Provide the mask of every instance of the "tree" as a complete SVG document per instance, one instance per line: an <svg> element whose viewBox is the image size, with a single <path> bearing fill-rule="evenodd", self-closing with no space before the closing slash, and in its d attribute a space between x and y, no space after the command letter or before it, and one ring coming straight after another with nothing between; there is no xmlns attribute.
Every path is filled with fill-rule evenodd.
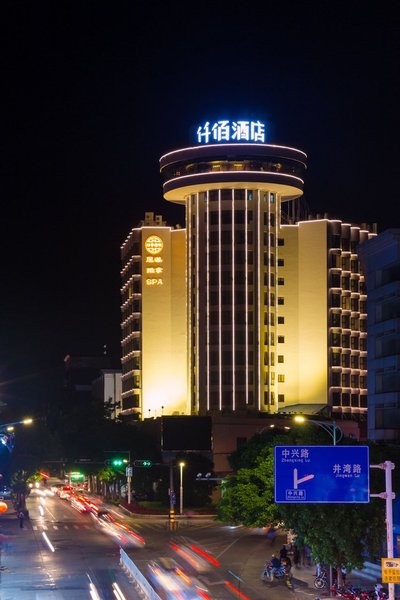
<svg viewBox="0 0 400 600"><path fill-rule="evenodd" d="M362 567L366 556L376 556L385 534L385 508L383 502L373 500L368 504L314 504L310 505L274 504L273 449L275 445L310 445L321 444L321 440L326 441L327 434L318 428L298 428L279 436L269 431L253 436L246 445L232 455L230 463L238 467L236 474L228 478L223 496L219 504L218 511L219 518L225 522L240 523L250 527L256 527L285 522L285 529L293 529L300 547L305 544L310 545L314 559L321 562L338 566L344 565L348 568ZM370 443L370 464L377 464L398 455L398 447L384 447ZM376 472L371 472L371 490L382 491L384 483L383 477L378 477ZM346 440L342 443L349 445L358 444L354 440ZM394 487L398 484L395 478Z"/></svg>

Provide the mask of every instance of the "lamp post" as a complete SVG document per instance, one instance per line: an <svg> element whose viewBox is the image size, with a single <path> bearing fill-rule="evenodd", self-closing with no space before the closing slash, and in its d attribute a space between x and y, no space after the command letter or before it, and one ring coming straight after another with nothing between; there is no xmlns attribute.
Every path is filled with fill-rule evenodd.
<svg viewBox="0 0 400 600"><path fill-rule="evenodd" d="M343 431L336 425L336 421L328 422L330 421L320 421L312 419L308 419L301 415L297 415L293 418L295 422L301 424L307 422L313 423L320 427L330 435L332 439L334 447L338 443L336 442L340 442L343 437ZM333 580L332 573L332 564L329 567L329 589L331 589ZM340 436L338 439L337 437L338 432Z"/></svg>
<svg viewBox="0 0 400 600"><path fill-rule="evenodd" d="M180 470L180 513L182 516L183 512L183 468L185 465L185 463L181 461L179 464Z"/></svg>
<svg viewBox="0 0 400 600"><path fill-rule="evenodd" d="M13 430L13 426L16 425L21 424L28 425L33 423L33 419L31 418L28 418L18 421L1 424L0 425L0 431L6 428L6 430L11 431Z"/></svg>
<svg viewBox="0 0 400 600"><path fill-rule="evenodd" d="M22 420L18 421L0 424L0 444L5 445L9 452L12 452L14 445L14 426L19 424L28 425L33 422L33 418L27 418Z"/></svg>
<svg viewBox="0 0 400 600"><path fill-rule="evenodd" d="M295 422L300 424L309 422L314 424L320 427L326 431L331 437L334 445L341 441L343 437L343 431L337 426L336 421L320 421L312 419L306 418L301 415L297 415L293 418Z"/></svg>

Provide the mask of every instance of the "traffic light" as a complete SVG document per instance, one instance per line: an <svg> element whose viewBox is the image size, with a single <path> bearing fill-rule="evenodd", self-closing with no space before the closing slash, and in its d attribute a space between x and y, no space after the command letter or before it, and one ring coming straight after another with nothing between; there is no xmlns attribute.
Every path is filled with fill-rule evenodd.
<svg viewBox="0 0 400 600"><path fill-rule="evenodd" d="M146 460L135 460L133 461L133 465L136 467L148 468L152 466L153 464L153 462L149 460L145 459Z"/></svg>
<svg viewBox="0 0 400 600"><path fill-rule="evenodd" d="M114 458L111 461L112 466L116 467L120 467L124 465L128 464L128 460L124 458L118 457Z"/></svg>

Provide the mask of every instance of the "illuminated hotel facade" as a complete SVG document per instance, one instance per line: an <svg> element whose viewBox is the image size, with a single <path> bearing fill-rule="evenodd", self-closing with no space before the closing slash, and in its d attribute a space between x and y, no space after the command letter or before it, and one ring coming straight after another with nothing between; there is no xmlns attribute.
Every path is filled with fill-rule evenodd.
<svg viewBox="0 0 400 600"><path fill-rule="evenodd" d="M132 229L121 248L122 269L121 273L122 285L121 291L122 303L121 343L122 353L122 415L140 419L168 414L188 414L187 397L186 316L185 241L185 229L168 227L159 215L154 217L154 213L145 213L145 219L137 227Z"/></svg>
<svg viewBox="0 0 400 600"><path fill-rule="evenodd" d="M234 413L238 414L275 413L297 404L329 405L334 413L360 414L366 410L366 334L365 283L359 267L356 246L373 235L366 229L327 219L289 223L283 216L286 206L302 195L307 158L304 152L295 148L266 144L263 124L258 121L219 121L213 125L207 123L197 131L198 145L173 151L160 158L164 199L184 205L186 210L187 338L189 413L194 414Z"/></svg>

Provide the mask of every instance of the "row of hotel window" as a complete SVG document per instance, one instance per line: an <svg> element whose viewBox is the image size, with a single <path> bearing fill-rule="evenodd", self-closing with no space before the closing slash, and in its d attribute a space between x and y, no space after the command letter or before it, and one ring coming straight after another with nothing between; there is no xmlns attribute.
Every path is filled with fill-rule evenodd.
<svg viewBox="0 0 400 600"><path fill-rule="evenodd" d="M342 314L339 312L331 312L330 316L329 325L330 327L334 327L346 329L350 329L354 331L360 331L360 319L359 315ZM363 322L363 327L365 320L361 319Z"/></svg>
<svg viewBox="0 0 400 600"><path fill-rule="evenodd" d="M350 348L355 350L367 351L367 341L366 337L352 336L348 334L336 332L331 332L330 337L330 345L334 347ZM366 321L360 321L360 329L361 333L367 332Z"/></svg>
<svg viewBox="0 0 400 600"><path fill-rule="evenodd" d="M331 360L330 362L331 366L338 367L366 370L367 368L367 356L360 356L359 354L341 353L335 351L331 353ZM366 343L364 346L366 347Z"/></svg>
<svg viewBox="0 0 400 600"><path fill-rule="evenodd" d="M203 224L207 224L211 227L216 226L227 225L231 226L248 224L249 225L257 223L257 221L253 216L259 214L255 211L251 210L247 210L243 207L234 206L234 210L229 206L220 210L216 207L212 208L207 212L205 209L203 212L203 221L199 223L200 228ZM265 227L276 227L277 219L275 213L269 212L264 212L261 221ZM191 227L193 232L197 227L197 223L196 214L192 214ZM284 245L283 239L278 239L278 245ZM217 241L214 243L218 243L218 237Z"/></svg>
<svg viewBox="0 0 400 600"><path fill-rule="evenodd" d="M134 350L140 350L140 342L139 335L141 331L141 320L137 318L132 320L122 328L123 338L125 338L132 334L138 334L134 342L131 340L125 342L123 346L125 355ZM281 315L276 317L274 312L264 312L264 325L269 325L274 326L276 322L279 324L285 324L285 317ZM229 329L224 329L222 335L222 343L226 345L230 344L232 340L232 331ZM246 343L245 336L245 330L241 329L242 330L236 330L235 335L236 343ZM210 330L210 339L212 344L219 344L219 330ZM248 331L248 343L253 343L253 331ZM244 324L235 321L235 325ZM231 320L226 324L231 325ZM253 322L253 317L251 316L251 322ZM135 345L130 345L131 341ZM239 314L243 315L243 311ZM251 323L247 322L249 326ZM241 317L239 317L240 322Z"/></svg>
<svg viewBox="0 0 400 600"><path fill-rule="evenodd" d="M330 300L330 306L333 308L341 308L345 310L349 310L353 312L359 312L363 314L367 314L367 302L356 297L347 296L340 294L342 293L332 292Z"/></svg>
<svg viewBox="0 0 400 600"><path fill-rule="evenodd" d="M357 374L343 373L331 372L331 379L330 383L331 387L337 387L363 389L367 389L367 376Z"/></svg>
<svg viewBox="0 0 400 600"><path fill-rule="evenodd" d="M334 392L332 394L333 405L338 406L362 408L367 408L367 394ZM233 402L232 392L227 390L222 390L221 394L219 390L214 390L210 392L210 404L212 409L217 409L221 403L223 408L232 408ZM250 406L254 406L254 401L255 395L253 390L244 391L238 389L235 394L235 404L236 408L245 408L246 404ZM285 403L285 395L280 393L276 394L272 391L264 391L263 396L263 405L275 405L276 400L280 403Z"/></svg>

